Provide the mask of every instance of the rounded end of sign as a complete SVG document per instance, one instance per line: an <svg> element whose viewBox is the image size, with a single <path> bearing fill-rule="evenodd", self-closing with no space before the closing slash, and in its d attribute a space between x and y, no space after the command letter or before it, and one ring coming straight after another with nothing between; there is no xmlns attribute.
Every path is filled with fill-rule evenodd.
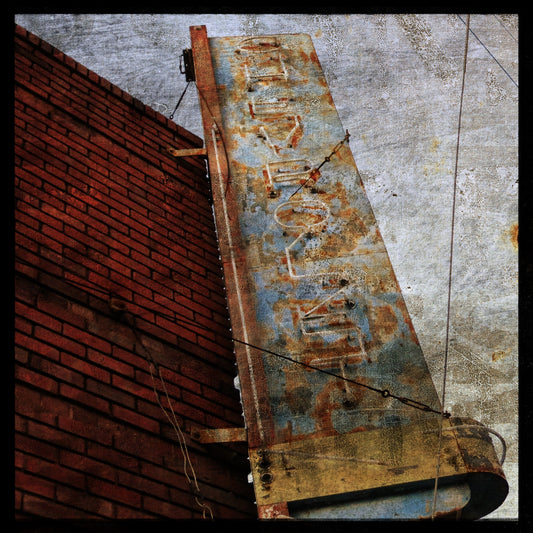
<svg viewBox="0 0 533 533"><path fill-rule="evenodd" d="M509 491L508 483L504 476L491 472L478 472L467 475L467 482L470 488L471 496L466 506L461 510L460 520L476 520L486 516L494 511L504 503Z"/></svg>
<svg viewBox="0 0 533 533"><path fill-rule="evenodd" d="M505 443L502 437L487 428L479 422L468 418L451 418L451 428L455 431L459 447L468 471L465 478L470 488L471 495L467 504L461 511L461 520L476 520L488 515L502 505L508 495L509 487L503 471L502 466L505 455ZM503 452L499 459L490 434L496 434L502 440Z"/></svg>

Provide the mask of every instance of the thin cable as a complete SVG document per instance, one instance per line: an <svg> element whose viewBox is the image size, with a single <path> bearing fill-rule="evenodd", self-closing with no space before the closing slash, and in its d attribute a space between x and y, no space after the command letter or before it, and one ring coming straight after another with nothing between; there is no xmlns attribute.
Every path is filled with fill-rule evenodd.
<svg viewBox="0 0 533 533"><path fill-rule="evenodd" d="M444 415L449 345L449 340L451 300L454 243L455 223L456 201L457 183L458 163L459 157L461 125L467 62L470 25L470 14L468 14L466 24L466 30L461 88L457 132L454 175L453 178L453 189L450 242L449 265L448 284L447 305L446 324L445 345L443 375L441 407L441 413ZM436 502L440 469L441 457L443 422L441 417L440 423L436 472L433 498L432 519L434 521L436 510Z"/></svg>
<svg viewBox="0 0 533 533"><path fill-rule="evenodd" d="M505 440L503 436L494 430L491 429L484 426L477 425L473 424L462 424L460 425L453 426L446 428L444 428L443 431L452 431L457 429L461 429L472 428L478 429L482 428L489 433L494 435L499 439L502 446L502 451L501 456L498 461L502 467L506 459L507 449L507 445Z"/></svg>
<svg viewBox="0 0 533 533"><path fill-rule="evenodd" d="M173 111L169 117L169 119L173 119L176 112L184 97L187 90L189 86L190 82L187 82L187 83L175 107Z"/></svg>
<svg viewBox="0 0 533 533"><path fill-rule="evenodd" d="M392 393L387 389L380 389L324 369L292 358L289 356L277 353L254 345L239 339L233 338L233 341L274 356L284 359L288 361L336 378L367 389L380 394L385 398L389 397L397 400L404 404L423 411L439 414L445 418L450 418L450 413L445 413L441 410L437 410L432 408L426 404L409 398L396 395Z"/></svg>
<svg viewBox="0 0 533 533"><path fill-rule="evenodd" d="M382 389L376 388L338 374L302 362L289 357L243 341L229 336L220 336L225 340L248 345L252 348L306 367L310 369L330 375L338 379L343 380L368 389L378 393L385 397L389 396L409 406L428 412L442 413L423 403L413 399L392 394L386 389ZM193 327L198 331L207 332L213 331L185 317L179 316L175 313L172 315L149 309L149 311L155 315L186 324ZM134 333L139 344L144 347L144 343L140 337L136 323L132 324L128 323ZM53 276L60 279L73 288L79 288L84 284L70 282L59 276ZM147 355L147 361L157 367L157 364L148 350L144 348ZM95 291L100 292L109 296L113 295L113 291L103 290L92 287ZM143 318L143 314L133 315L129 312L133 319L139 318ZM124 301L124 304L132 305L134 302ZM16 273L18 274L33 279L21 272ZM446 412L443 417L449 418L450 414ZM23 260L20 262L31 265ZM186 328L189 332L193 329ZM85 290L90 287L84 286Z"/></svg>
<svg viewBox="0 0 533 533"><path fill-rule="evenodd" d="M203 518L206 518L206 513L209 513L211 519L213 519L213 513L210 507L203 502L203 498L189 453L185 438L181 429L172 405L167 389L166 384L161 373L161 369L144 343L140 335L136 325L136 316L129 313L132 318L131 323L124 315L124 321L132 330L137 341L144 351L148 363L153 386L154 393L158 404L176 433L181 452L184 459L184 474L189 484L190 489L194 499L197 504L202 510ZM114 292L100 289L95 286L89 287L90 281L88 286L79 281L75 283L57 275L52 276L63 281L68 285L75 288L83 287L86 290L90 289L105 294L111 298ZM164 391L172 416L171 418L162 404L155 383L152 367L156 369ZM22 259L16 258L20 263L35 266ZM17 274L35 280L35 279L21 272L17 272ZM192 478L188 475L188 469L191 472ZM122 309L121 316L124 311Z"/></svg>
<svg viewBox="0 0 533 533"><path fill-rule="evenodd" d="M323 161L314 169L310 171L309 176L298 188L297 190L293 192L289 198L289 200L299 192L310 180L317 181L320 176L320 169L325 163L330 161L331 157L337 152L344 143L349 141L350 134L346 130L346 135L333 149L329 155L325 157Z"/></svg>
<svg viewBox="0 0 533 533"><path fill-rule="evenodd" d="M471 29L469 30L472 34L478 41L492 58L507 76L514 84L518 89L519 86L517 82L516 82L502 65L490 51L487 47L475 33ZM469 22L468 23L468 24L464 22L460 15L457 15L460 20L464 23L467 24L468 29L469 27ZM468 17L468 22L470 17L470 15L469 14Z"/></svg>
<svg viewBox="0 0 533 533"><path fill-rule="evenodd" d="M498 21L515 42L518 42L518 40L513 34L507 27L498 15L493 15Z"/></svg>
<svg viewBox="0 0 533 533"><path fill-rule="evenodd" d="M149 368L153 386L154 393L158 404L166 416L171 426L175 431L184 462L184 472L194 499L197 504L202 510L202 516L206 519L206 512L208 512L212 520L214 517L210 506L204 503L192 461L190 457L185 437L182 431L173 408L171 400L169 396L168 391L159 366L150 363ZM155 381L154 375L152 369L152 365L156 368L160 382L163 388L170 410L172 416L170 416L160 400ZM188 469L190 471L192 478L188 475Z"/></svg>
<svg viewBox="0 0 533 533"><path fill-rule="evenodd" d="M212 520L214 517L211 508L203 502L203 498L192 461L190 457L186 440L176 416L160 367L140 337L135 324L135 316L133 316L133 323L129 324L133 331L136 338L146 354L149 365L149 369L154 393L157 402L175 432L183 459L183 470L189 486L192 495L196 503L202 510L202 516L206 519L206 511ZM152 368L156 369L161 384L172 416L170 416L168 411L163 405L160 399L159 391L157 389L154 374Z"/></svg>

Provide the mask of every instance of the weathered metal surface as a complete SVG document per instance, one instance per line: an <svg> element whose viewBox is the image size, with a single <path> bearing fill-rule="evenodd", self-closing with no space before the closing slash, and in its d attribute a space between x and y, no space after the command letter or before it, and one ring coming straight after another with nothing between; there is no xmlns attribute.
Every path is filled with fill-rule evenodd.
<svg viewBox="0 0 533 533"><path fill-rule="evenodd" d="M215 443L230 442L247 441L247 433L245 428L236 427L238 428L217 428L197 429L193 431L191 436L200 443Z"/></svg>
<svg viewBox="0 0 533 533"><path fill-rule="evenodd" d="M334 515L335 510L357 513L358 518L408 517L431 518L434 481L440 428L438 419L429 420L406 426L399 426L274 445L266 449L252 451L251 462L253 466L258 503L262 505L287 501L299 516ZM471 420L453 419L443 421L443 427L439 473L440 487L437 514L472 519L484 515L502 502L506 494L506 483L489 435L483 426ZM479 483L475 479L477 474L482 474L483 497L479 496ZM312 510L322 510L315 514ZM352 496L352 502L346 502Z"/></svg>
<svg viewBox="0 0 533 533"><path fill-rule="evenodd" d="M204 156L207 154L205 148L178 149L170 147L166 147L168 152L175 157L181 157L200 156Z"/></svg>
<svg viewBox="0 0 533 533"><path fill-rule="evenodd" d="M310 37L302 34L253 37L207 38L204 26L191 27L192 56L201 107L220 247L225 276L241 389L259 516L289 516L291 506L324 499L330 502L344 494L356 498L382 487L417 487L435 478L436 428L440 420L440 404L365 191L339 119ZM453 497L439 499L438 513L456 515L458 503L472 500L466 479L470 474L470 460L464 458L459 439L444 432L442 479L461 478L449 491ZM487 471L493 473L496 466L488 459Z"/></svg>

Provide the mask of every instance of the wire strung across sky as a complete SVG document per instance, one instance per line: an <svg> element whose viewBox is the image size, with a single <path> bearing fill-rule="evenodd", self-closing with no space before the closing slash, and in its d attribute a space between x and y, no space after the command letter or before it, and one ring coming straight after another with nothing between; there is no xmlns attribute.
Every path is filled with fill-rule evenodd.
<svg viewBox="0 0 533 533"><path fill-rule="evenodd" d="M437 414L441 414L444 418L449 418L451 414L434 408L414 399L398 395L387 389L381 389L367 384L327 370L319 367L314 366L284 354L275 352L230 336L223 336L225 340L235 343L245 345L262 353L283 359L297 365L316 371L370 390L379 394L384 397L390 397L406 405L416 409ZM186 325L189 331L204 333L208 332L213 333L212 331L194 321L178 315L163 313L153 309L148 310L155 315ZM69 285L78 289L82 287L86 290L94 289L97 293L108 295L108 302L120 300L115 291L109 290L105 290L91 282L85 283L85 281L76 282L54 275ZM120 307L121 313L127 313L133 317L135 321L134 327L129 321L125 322L134 329L138 341L141 342L138 337L140 328L137 324L136 318L142 318L144 314L139 314L128 311L128 305L136 305L132 302L123 301ZM148 360L157 368L159 363L152 358ZM17 261L32 266L31 263L25 261L17 258ZM116 309L111 310L116 314ZM101 296L94 296L101 299Z"/></svg>

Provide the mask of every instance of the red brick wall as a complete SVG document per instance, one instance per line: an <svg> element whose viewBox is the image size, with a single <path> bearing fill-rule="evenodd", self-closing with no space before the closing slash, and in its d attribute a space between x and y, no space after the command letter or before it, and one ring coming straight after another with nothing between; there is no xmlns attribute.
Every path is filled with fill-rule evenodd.
<svg viewBox="0 0 533 533"><path fill-rule="evenodd" d="M160 368L196 474L202 496L216 518L256 517L253 492L247 480L246 444L200 445L188 437L193 428L242 426L241 408L233 380L236 371L229 334L228 318L205 164L201 157L173 158L166 148L200 147L202 141L22 28L16 26L15 39L15 501L17 518L197 518L203 515L188 485L178 438L157 401L150 372L152 358ZM156 374L155 385L161 396L161 404L169 409Z"/></svg>

